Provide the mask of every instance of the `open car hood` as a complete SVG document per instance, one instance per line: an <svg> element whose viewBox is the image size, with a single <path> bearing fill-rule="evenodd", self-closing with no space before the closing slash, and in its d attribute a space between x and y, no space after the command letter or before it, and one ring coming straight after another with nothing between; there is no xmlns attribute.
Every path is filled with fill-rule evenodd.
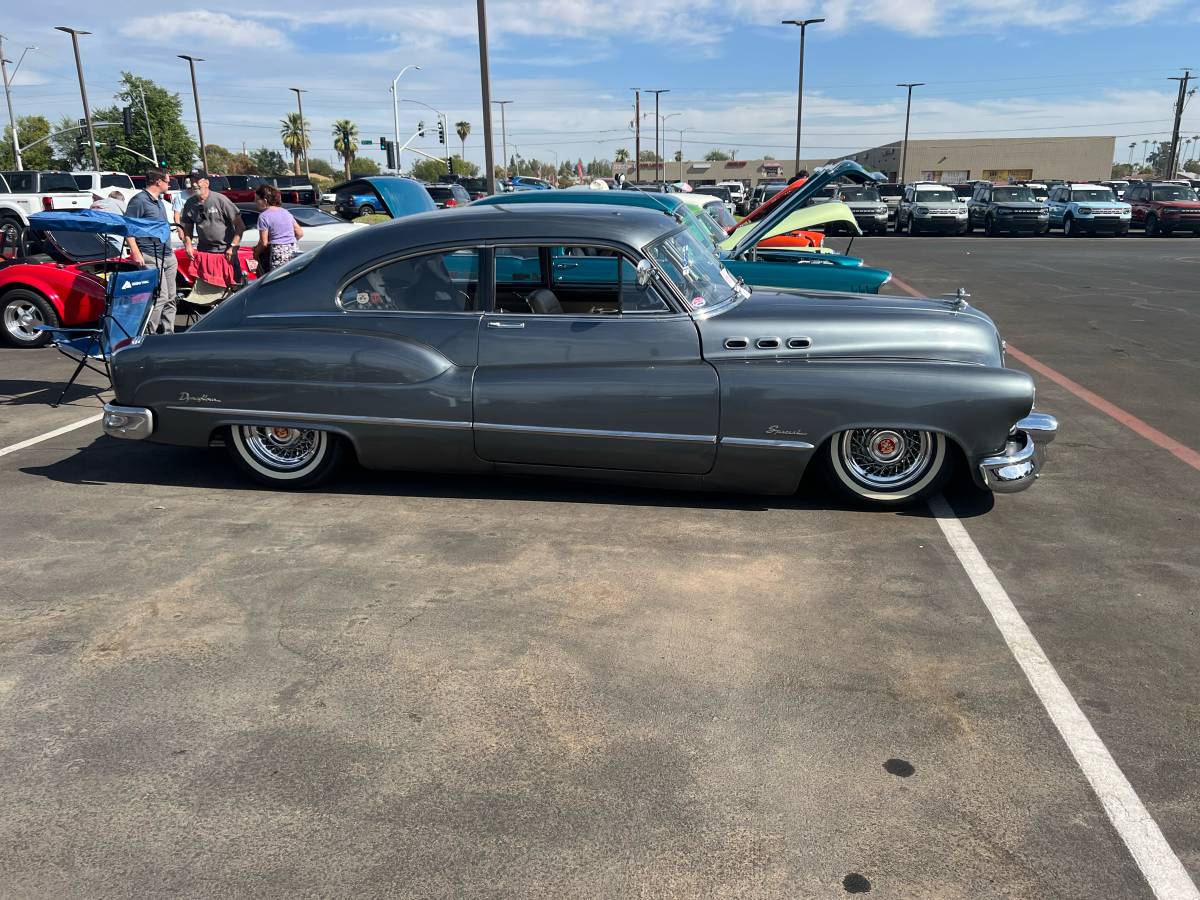
<svg viewBox="0 0 1200 900"><path fill-rule="evenodd" d="M747 248L769 238L799 230L811 229L836 223L840 223L848 227L855 236L863 234L850 208L842 201L831 201L814 206L796 210L784 216L759 234ZM740 227L720 244L721 249L728 250L736 256L740 256L739 250L748 231L756 228L756 222L744 228Z"/></svg>
<svg viewBox="0 0 1200 900"><path fill-rule="evenodd" d="M859 164L851 160L842 161L816 169L800 187L790 192L766 214L743 231L740 227L731 236L734 242L722 244L736 257L743 256L758 243L768 237L804 226L774 230L787 218L802 207L825 187L841 179L860 184L866 184L886 181L885 176L878 172L869 172ZM826 203L813 206L810 211L826 210L835 204Z"/></svg>

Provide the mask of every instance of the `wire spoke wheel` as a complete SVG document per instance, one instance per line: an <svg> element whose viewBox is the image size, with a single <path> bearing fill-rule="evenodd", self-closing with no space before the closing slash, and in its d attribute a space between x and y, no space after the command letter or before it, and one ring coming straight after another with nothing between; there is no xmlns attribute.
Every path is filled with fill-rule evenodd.
<svg viewBox="0 0 1200 900"><path fill-rule="evenodd" d="M242 426L242 435L251 454L261 463L269 467L284 471L291 471L304 467L318 454L320 442L317 430L279 427Z"/></svg>
<svg viewBox="0 0 1200 900"><path fill-rule="evenodd" d="M895 506L915 501L935 491L949 474L949 459L946 453L946 438L937 432L887 427L875 427L849 430L836 434L830 441L827 462L835 485L858 500L888 506Z"/></svg>

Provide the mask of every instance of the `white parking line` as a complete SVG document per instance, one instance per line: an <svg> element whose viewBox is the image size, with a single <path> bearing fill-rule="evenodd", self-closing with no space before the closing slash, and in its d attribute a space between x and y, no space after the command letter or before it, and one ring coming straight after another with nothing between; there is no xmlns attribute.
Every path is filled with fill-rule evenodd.
<svg viewBox="0 0 1200 900"><path fill-rule="evenodd" d="M929 501L929 507L945 537L992 616L1011 651L1091 786L1158 900L1200 900L1200 892L1157 825L1076 702L959 519L940 495Z"/></svg>
<svg viewBox="0 0 1200 900"><path fill-rule="evenodd" d="M53 438L98 421L102 418L102 414L97 414L71 424L58 428L35 437L0 449L0 457L10 454Z"/></svg>

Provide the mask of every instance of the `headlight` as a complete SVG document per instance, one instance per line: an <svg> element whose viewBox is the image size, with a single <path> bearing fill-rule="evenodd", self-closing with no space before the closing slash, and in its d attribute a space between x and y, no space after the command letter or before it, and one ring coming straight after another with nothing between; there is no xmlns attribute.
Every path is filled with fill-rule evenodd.
<svg viewBox="0 0 1200 900"><path fill-rule="evenodd" d="M1078 212L1082 215L1091 215L1093 211L1090 207L1079 207Z"/></svg>
<svg viewBox="0 0 1200 900"><path fill-rule="evenodd" d="M1162 212L1164 216L1178 217L1182 212L1178 209L1167 209Z"/></svg>
<svg viewBox="0 0 1200 900"><path fill-rule="evenodd" d="M956 216L962 218L968 216L968 210L965 208L961 208L956 210Z"/></svg>
<svg viewBox="0 0 1200 900"><path fill-rule="evenodd" d="M914 212L917 217L925 217L929 215L929 209L925 207L917 207Z"/></svg>
<svg viewBox="0 0 1200 900"><path fill-rule="evenodd" d="M1038 211L1038 218L1048 218L1049 214L1048 210L1043 209Z"/></svg>
<svg viewBox="0 0 1200 900"><path fill-rule="evenodd" d="M998 215L1003 216L1007 216L1012 214L1012 210L1005 208L999 208L997 211Z"/></svg>

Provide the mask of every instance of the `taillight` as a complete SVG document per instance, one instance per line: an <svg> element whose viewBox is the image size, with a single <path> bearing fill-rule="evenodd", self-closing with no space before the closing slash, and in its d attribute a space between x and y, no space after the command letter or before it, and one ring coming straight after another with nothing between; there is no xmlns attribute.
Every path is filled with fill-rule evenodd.
<svg viewBox="0 0 1200 900"><path fill-rule="evenodd" d="M53 198L50 196L43 196L42 201L43 209L47 211L53 210Z"/></svg>
<svg viewBox="0 0 1200 900"><path fill-rule="evenodd" d="M452 198L446 201L445 206L448 207L453 207L457 206L457 201Z"/></svg>
<svg viewBox="0 0 1200 900"><path fill-rule="evenodd" d="M172 202L172 194L169 192L164 192L162 196L164 200L168 202Z"/></svg>

